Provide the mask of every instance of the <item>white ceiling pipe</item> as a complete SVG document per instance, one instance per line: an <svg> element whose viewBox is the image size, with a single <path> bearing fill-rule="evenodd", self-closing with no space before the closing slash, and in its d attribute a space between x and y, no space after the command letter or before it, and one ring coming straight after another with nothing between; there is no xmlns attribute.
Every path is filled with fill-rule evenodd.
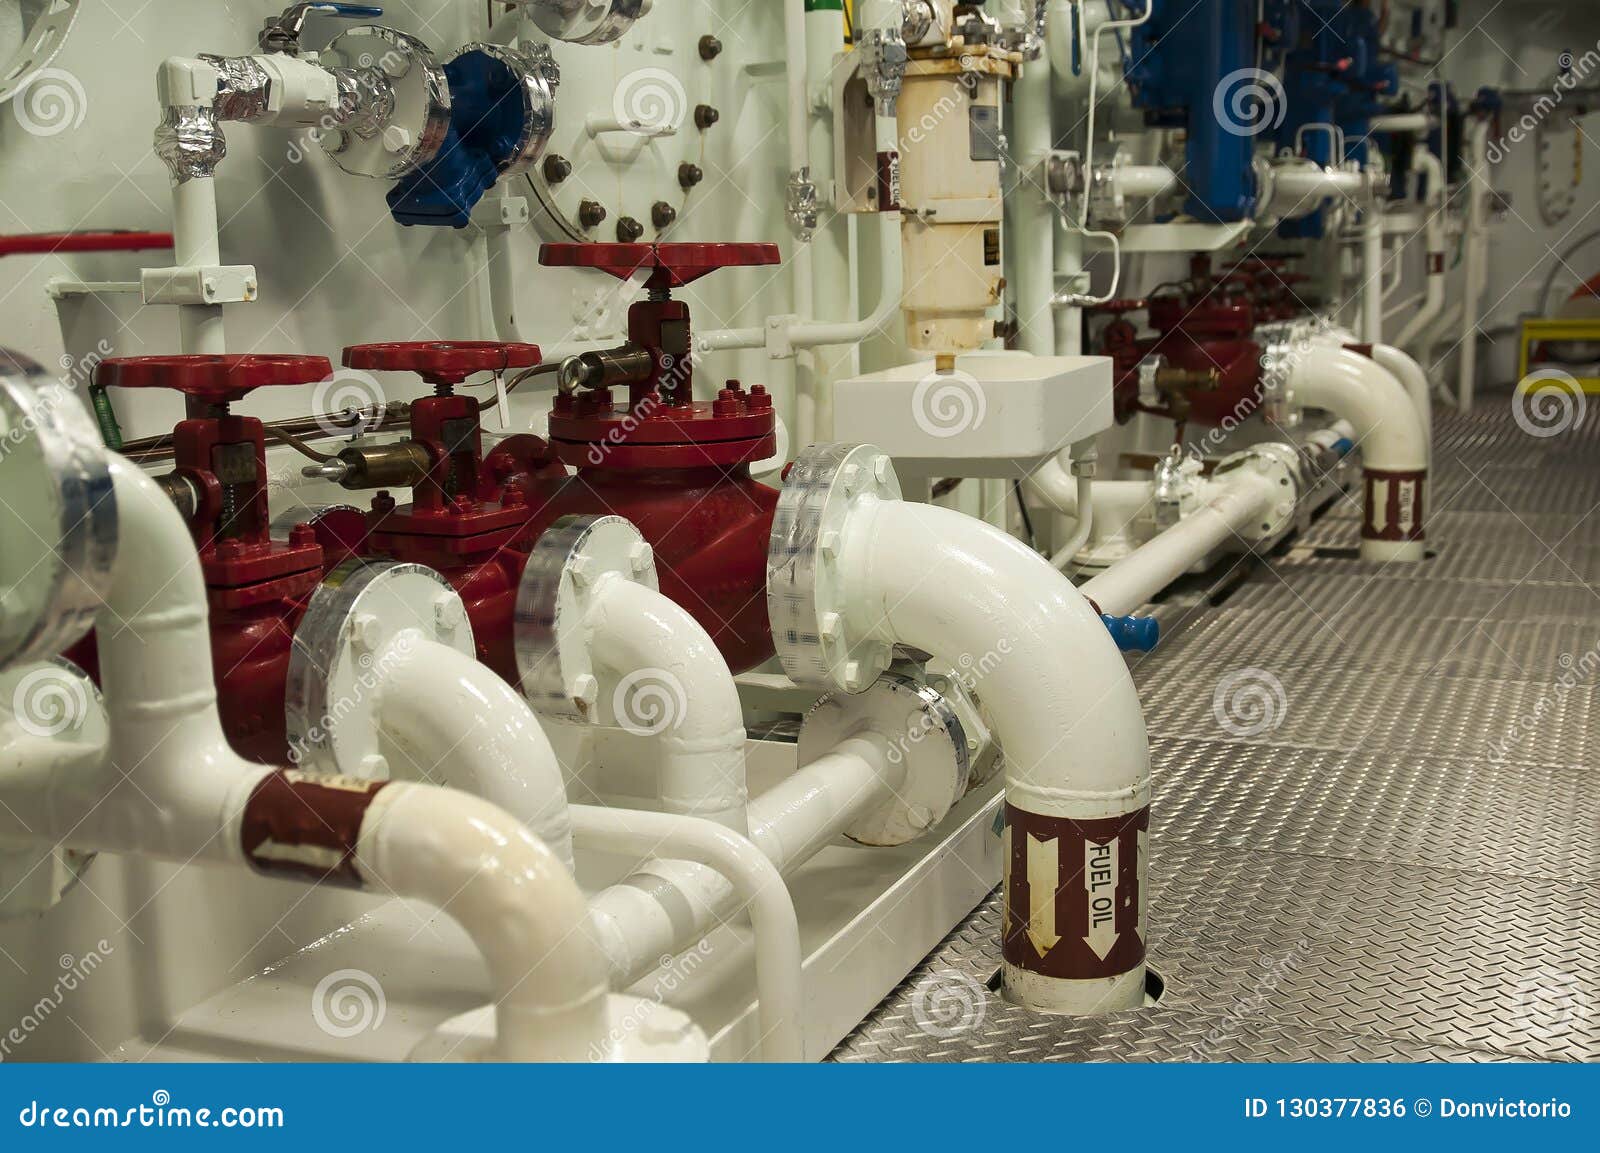
<svg viewBox="0 0 1600 1153"><path fill-rule="evenodd" d="M708 818L742 833L746 827L745 731L739 694L727 663L702 625L678 604L646 585L616 575L603 580L587 611L594 660L620 676L612 704L623 729L648 731L659 758L660 801L669 812ZM635 697L628 699L630 678L635 678Z"/></svg>
<svg viewBox="0 0 1600 1153"><path fill-rule="evenodd" d="M1081 586L1080 591L1105 613L1120 616L1134 612L1205 557L1223 547L1241 545L1247 533L1281 497L1274 480L1252 471L1241 471L1237 478L1216 487L1217 491L1202 506Z"/></svg>
<svg viewBox="0 0 1600 1153"><path fill-rule="evenodd" d="M1393 345L1377 343L1371 347L1372 359L1396 377L1405 388L1415 408L1424 433L1425 456L1431 468L1431 444L1432 410L1431 389L1426 373L1416 361L1401 349Z"/></svg>
<svg viewBox="0 0 1600 1153"><path fill-rule="evenodd" d="M804 1035L801 1016L804 999L799 925L793 899L776 866L748 838L711 820L685 815L579 805L572 808L575 833L580 844L609 852L665 853L703 864L728 880L741 910L748 910L754 931L762 1058L770 1062L796 1062L805 1060Z"/></svg>
<svg viewBox="0 0 1600 1153"><path fill-rule="evenodd" d="M400 755L413 771L407 773L391 759L391 770L399 777L412 776L476 796L511 814L552 850L563 863L571 867L571 827L563 775L558 758L530 706L519 693L471 655L425 637L420 630L408 630L396 636L374 659L371 668L382 676L376 687L378 728L389 750Z"/></svg>
<svg viewBox="0 0 1600 1153"><path fill-rule="evenodd" d="M1322 346L1293 356L1287 383L1294 400L1301 405L1322 409L1350 422L1363 455L1365 497L1361 552L1366 560L1406 562L1420 561L1425 558L1424 505L1427 474L1427 436L1412 400L1398 380L1378 363L1347 349Z"/></svg>
<svg viewBox="0 0 1600 1153"><path fill-rule="evenodd" d="M591 924L597 941L610 961L613 984L627 986L659 965L661 957L676 954L728 915L736 900L734 884L714 868L689 860L657 859L640 866L627 879L596 894L590 901ZM897 765L889 760L887 739L872 733L846 740L752 801L749 807L750 839L783 875L800 867L896 786L904 771L904 758Z"/></svg>
<svg viewBox="0 0 1600 1153"><path fill-rule="evenodd" d="M1423 174L1427 183L1427 196L1424 204L1426 249L1426 293L1424 304L1395 337L1393 343L1403 349L1410 349L1419 336L1435 322L1444 308L1447 271L1445 193L1445 180L1442 162L1426 147L1420 144L1413 152L1413 163Z"/></svg>
<svg viewBox="0 0 1600 1153"><path fill-rule="evenodd" d="M973 673L1006 754L1008 932L1003 943L1006 994L1035 1011L1068 1014L1108 1012L1140 1005L1144 994L1143 837L1148 818L1150 759L1141 707L1125 662L1090 603L1043 558L1009 535L959 513L936 506L866 498L847 517L837 562L849 631L884 642L909 644ZM1108 955L1091 950L1076 910L1084 909L1084 863L1092 845L1121 862L1111 882L1117 908ZM1044 858L1053 846L1056 861L1072 868L1058 900Z"/></svg>

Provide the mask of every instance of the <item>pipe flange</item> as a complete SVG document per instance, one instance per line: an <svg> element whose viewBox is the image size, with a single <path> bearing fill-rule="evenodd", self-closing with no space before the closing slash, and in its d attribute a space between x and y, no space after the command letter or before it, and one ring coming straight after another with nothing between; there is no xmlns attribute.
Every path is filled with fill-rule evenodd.
<svg viewBox="0 0 1600 1153"><path fill-rule="evenodd" d="M860 693L888 668L893 658L893 643L850 625L839 563L845 524L856 507L884 500L897 501L902 495L890 458L874 445L825 444L808 447L796 459L786 479L773 520L767 560L767 600L773 640L786 674L798 685Z"/></svg>
<svg viewBox="0 0 1600 1153"><path fill-rule="evenodd" d="M340 34L320 53L318 63L327 68L343 67L357 72L376 71L382 75L393 95L392 111L376 130L366 134L352 127L320 133L321 145L336 165L349 174L380 179L398 179L421 168L437 156L449 132L451 104L447 79L430 49L420 39L387 27L366 24Z"/></svg>
<svg viewBox="0 0 1600 1153"><path fill-rule="evenodd" d="M888 741L889 764L904 768L904 778L883 803L870 810L843 831L860 843L878 846L901 845L917 838L939 822L967 791L971 775L967 735L956 713L941 695L927 685L896 672L879 677L866 691L856 694L831 694L818 701L803 720L797 748L800 765L820 758L846 738L876 732Z"/></svg>
<svg viewBox="0 0 1600 1153"><path fill-rule="evenodd" d="M525 567L516 599L515 647L524 696L538 713L591 723L608 722L609 709L602 704L592 656L593 627L587 618L595 597L609 581L620 578L659 589L653 551L633 523L620 516L565 515L542 534Z"/></svg>
<svg viewBox="0 0 1600 1153"><path fill-rule="evenodd" d="M1264 511L1261 519L1243 527L1239 535L1252 545L1276 539L1293 526L1302 482L1301 459L1296 449L1285 443L1263 443L1229 456L1218 464L1212 475L1214 481L1223 481L1231 474L1243 475L1240 470L1250 470L1263 478L1275 495Z"/></svg>
<svg viewBox="0 0 1600 1153"><path fill-rule="evenodd" d="M334 568L314 593L294 637L287 674L286 725L291 760L300 765L359 779L387 779L390 768L379 746L376 714L387 664L403 657L420 640L443 644L471 657L475 652L472 628L461 598L439 573L423 565L352 558Z"/></svg>
<svg viewBox="0 0 1600 1153"><path fill-rule="evenodd" d="M55 658L41 663L20 665L0 672L0 749L6 744L6 730L14 727L28 737L62 745L65 760L71 756L67 746L105 751L109 746L109 721L98 688L80 668L65 659ZM0 842L0 921L14 917L37 916L56 906L83 876L96 855L46 843ZM20 788L38 787L39 781L7 781Z"/></svg>
<svg viewBox="0 0 1600 1153"><path fill-rule="evenodd" d="M531 44L521 50L491 43L475 42L463 46L447 62L447 66L471 53L479 53L505 67L514 79L521 98L523 119L520 135L505 157L498 159L501 177L519 175L532 169L542 155L554 128L555 118L555 90L560 81L560 68L547 44Z"/></svg>
<svg viewBox="0 0 1600 1153"><path fill-rule="evenodd" d="M650 12L654 0L511 0L521 8L526 9L534 24L549 37L567 42L590 45L609 43L621 37L638 20Z"/></svg>
<svg viewBox="0 0 1600 1153"><path fill-rule="evenodd" d="M90 630L110 588L118 538L118 517L107 453L85 403L72 384L55 379L31 361L0 349L0 488L7 496L0 508L0 667L48 658L73 644Z"/></svg>

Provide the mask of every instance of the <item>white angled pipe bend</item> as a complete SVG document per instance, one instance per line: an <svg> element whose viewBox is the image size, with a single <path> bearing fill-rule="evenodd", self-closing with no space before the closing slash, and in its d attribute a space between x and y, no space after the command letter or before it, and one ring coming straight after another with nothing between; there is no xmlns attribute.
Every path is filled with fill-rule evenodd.
<svg viewBox="0 0 1600 1153"><path fill-rule="evenodd" d="M617 576L606 579L588 609L594 659L620 677L612 704L624 729L649 735L652 755L659 758L660 800L669 812L709 818L741 832L745 830L747 798L743 712L735 681L723 657L704 627L675 602L645 585Z"/></svg>
<svg viewBox="0 0 1600 1153"><path fill-rule="evenodd" d="M1379 343L1372 345L1371 358L1402 383L1416 410L1424 435L1425 458L1431 469L1432 409L1431 388L1425 371L1414 359L1397 346Z"/></svg>
<svg viewBox="0 0 1600 1153"><path fill-rule="evenodd" d="M1364 560L1414 562L1426 556L1424 524L1425 496L1428 466L1426 433L1410 396L1398 380L1378 363L1346 348L1316 347L1295 359L1288 385L1297 403L1331 412L1352 424L1363 456L1364 506L1361 552Z"/></svg>
<svg viewBox="0 0 1600 1153"><path fill-rule="evenodd" d="M847 519L838 563L849 633L909 644L973 673L1006 753L1007 911L1003 947L1007 996L1036 1011L1077 1014L1116 1011L1141 1004L1144 990L1144 844L1148 820L1150 758L1142 711L1127 667L1099 616L1067 579L1015 538L974 519L938 506L866 499Z"/></svg>
<svg viewBox="0 0 1600 1153"><path fill-rule="evenodd" d="M390 763L396 777L444 785L474 795L512 814L571 867L571 829L563 771L548 738L525 699L473 656L425 638L412 629L397 636L371 666L384 674L378 688L377 724L388 751L401 757L403 764Z"/></svg>
<svg viewBox="0 0 1600 1153"><path fill-rule="evenodd" d="M729 882L741 910L749 911L755 937L762 1056L767 1061L796 1062L804 1060L802 959L798 920L793 900L776 865L747 838L715 822L691 816L579 805L572 810L577 838L587 846L610 852L637 851L668 854L706 865Z"/></svg>

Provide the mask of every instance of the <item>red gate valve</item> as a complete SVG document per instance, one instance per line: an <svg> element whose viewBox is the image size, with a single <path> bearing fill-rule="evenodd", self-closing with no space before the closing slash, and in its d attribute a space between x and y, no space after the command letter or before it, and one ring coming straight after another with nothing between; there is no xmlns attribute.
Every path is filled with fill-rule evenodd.
<svg viewBox="0 0 1600 1153"><path fill-rule="evenodd" d="M343 351L343 365L357 370L414 372L434 388L434 395L414 401L410 408L410 439L396 444L347 446L333 461L313 471L348 488L410 487L412 504L398 508L383 492L373 503L372 532L461 539L491 532L520 529L528 516L518 497L501 493L501 485L483 462L480 400L456 393L454 388L475 374L531 368L541 364L539 347L521 343L433 341L384 343L350 346Z"/></svg>
<svg viewBox="0 0 1600 1153"><path fill-rule="evenodd" d="M562 383L550 415L552 445L563 460L575 466L682 468L747 464L773 454L776 443L772 399L760 385L746 391L734 381L719 391L716 401L693 400L693 349L689 308L670 293L720 268L777 264L780 258L777 246L769 243L721 243L599 244L553 243L541 247L542 265L595 268L624 280L645 269L648 296L629 308L629 342L622 347L572 358L563 364ZM609 385L626 384L630 392L625 403L614 404Z"/></svg>
<svg viewBox="0 0 1600 1153"><path fill-rule="evenodd" d="M260 387L303 385L330 379L331 362L320 356L247 354L239 355L180 355L106 359L96 369L95 384L104 387L173 389L186 397L187 416L173 431L175 470L159 480L190 524L215 608L237 608L304 594L320 580L323 556L311 525L295 525L286 541L272 540L263 427L259 418L231 414L230 405Z"/></svg>

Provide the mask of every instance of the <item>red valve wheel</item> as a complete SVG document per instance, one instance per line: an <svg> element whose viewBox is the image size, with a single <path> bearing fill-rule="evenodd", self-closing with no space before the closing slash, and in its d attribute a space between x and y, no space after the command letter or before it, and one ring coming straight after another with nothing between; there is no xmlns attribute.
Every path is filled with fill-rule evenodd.
<svg viewBox="0 0 1600 1153"><path fill-rule="evenodd" d="M95 372L95 383L104 387L173 389L191 397L217 403L235 400L260 387L314 383L331 378L334 369L326 357L307 355L238 354L234 355L182 355L111 358L100 363Z"/></svg>
<svg viewBox="0 0 1600 1153"><path fill-rule="evenodd" d="M541 363L541 352L537 345L486 341L436 341L432 342L401 342L366 344L346 347L341 360L346 367L371 371L404 371L416 373L430 384L456 385L478 372L497 372L510 369L532 367Z"/></svg>
<svg viewBox="0 0 1600 1153"><path fill-rule="evenodd" d="M780 262L779 248L773 243L547 243L541 246L540 261L541 265L596 268L624 280L640 269L648 267L652 270L647 286L657 289L680 288L709 273L725 267L772 265Z"/></svg>

